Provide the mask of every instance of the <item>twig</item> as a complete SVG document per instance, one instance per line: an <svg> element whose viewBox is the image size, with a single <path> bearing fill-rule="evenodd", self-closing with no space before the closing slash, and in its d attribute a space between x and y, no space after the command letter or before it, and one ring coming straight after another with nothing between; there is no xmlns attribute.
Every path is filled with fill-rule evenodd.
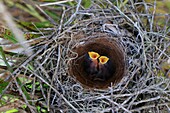
<svg viewBox="0 0 170 113"><path fill-rule="evenodd" d="M44 6L57 5L68 2L71 2L75 0L64 0L62 1L61 1L49 3L40 4L40 6Z"/></svg>
<svg viewBox="0 0 170 113"><path fill-rule="evenodd" d="M77 14L79 10L81 3L82 0L78 0L78 2L75 13L70 17L70 19L63 25L65 26L69 24L73 21Z"/></svg>

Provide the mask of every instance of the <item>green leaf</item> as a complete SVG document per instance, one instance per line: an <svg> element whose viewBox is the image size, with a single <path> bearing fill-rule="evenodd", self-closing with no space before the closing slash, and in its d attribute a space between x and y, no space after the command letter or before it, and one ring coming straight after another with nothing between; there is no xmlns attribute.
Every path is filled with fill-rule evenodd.
<svg viewBox="0 0 170 113"><path fill-rule="evenodd" d="M6 113L15 113L19 111L16 109L12 109L5 112Z"/></svg>
<svg viewBox="0 0 170 113"><path fill-rule="evenodd" d="M27 105L23 104L25 105L22 105L22 108L25 109L27 108Z"/></svg>
<svg viewBox="0 0 170 113"><path fill-rule="evenodd" d="M32 81L27 79L28 78L23 77L19 77L19 80L23 83L30 83Z"/></svg>
<svg viewBox="0 0 170 113"><path fill-rule="evenodd" d="M32 24L32 22L26 22L24 21L24 22L22 22L20 21L20 22L18 22L19 24L24 27L27 27L28 29L34 30L34 31L37 31L37 28L46 28L46 27L52 27L52 24L49 21L44 21L44 22L34 22L34 25ZM36 25L34 26L34 25ZM35 27L35 26L37 26Z"/></svg>
<svg viewBox="0 0 170 113"><path fill-rule="evenodd" d="M5 34L3 35L5 39L7 39L12 42L15 43L17 43L18 42L14 36L13 34L9 35Z"/></svg>
<svg viewBox="0 0 170 113"><path fill-rule="evenodd" d="M26 90L22 83L19 79L18 76L16 79L19 85L20 85L23 92L28 100L30 100L31 99L29 94Z"/></svg>
<svg viewBox="0 0 170 113"><path fill-rule="evenodd" d="M13 72L12 68L9 64L7 60L4 52L2 47L0 45L0 55L2 58L7 67L10 72Z"/></svg>
<svg viewBox="0 0 170 113"><path fill-rule="evenodd" d="M30 64L28 64L27 67L29 69L32 71L34 71L35 70L33 66Z"/></svg>
<svg viewBox="0 0 170 113"><path fill-rule="evenodd" d="M42 108L41 111L43 113L47 113L47 110Z"/></svg>
<svg viewBox="0 0 170 113"><path fill-rule="evenodd" d="M5 31L0 34L1 37L6 39L14 43L17 43L18 42L13 34L10 30L6 29L5 30Z"/></svg>
<svg viewBox="0 0 170 113"><path fill-rule="evenodd" d="M41 107L39 106L37 106L37 109L38 113L41 113Z"/></svg>
<svg viewBox="0 0 170 113"><path fill-rule="evenodd" d="M56 20L60 20L59 16L60 17L57 13L56 13L46 10L44 11L51 17Z"/></svg>
<svg viewBox="0 0 170 113"><path fill-rule="evenodd" d="M5 81L0 79L0 95L2 93L5 88L6 88L9 83L10 82L5 82Z"/></svg>
<svg viewBox="0 0 170 113"><path fill-rule="evenodd" d="M82 1L84 8L89 8L91 5L91 0L84 0Z"/></svg>

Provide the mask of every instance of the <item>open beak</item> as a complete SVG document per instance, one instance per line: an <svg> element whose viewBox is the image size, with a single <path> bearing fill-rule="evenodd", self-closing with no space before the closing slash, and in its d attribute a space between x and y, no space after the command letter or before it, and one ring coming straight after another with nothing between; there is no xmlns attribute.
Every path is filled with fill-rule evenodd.
<svg viewBox="0 0 170 113"><path fill-rule="evenodd" d="M89 56L92 60L96 60L101 56L96 52L88 52Z"/></svg>
<svg viewBox="0 0 170 113"><path fill-rule="evenodd" d="M101 56L99 59L99 73L104 73L102 74L106 73L105 74L107 73L107 69L108 65L107 66L109 58L105 56Z"/></svg>
<svg viewBox="0 0 170 113"><path fill-rule="evenodd" d="M96 52L91 51L93 52L88 52L90 58L92 62L90 65L90 68L94 69L93 68L97 69L98 65L98 58L101 56Z"/></svg>
<svg viewBox="0 0 170 113"><path fill-rule="evenodd" d="M91 62L89 66L89 67L90 72L94 73L93 72L97 73L95 72L100 73L102 73L100 72L105 73L105 70L107 70L106 67L108 67L104 64L107 64L109 59L109 58L105 56L101 56L96 52L88 52L90 60L91 60Z"/></svg>
<svg viewBox="0 0 170 113"><path fill-rule="evenodd" d="M99 59L99 63L103 65L107 63L109 59L109 58L105 56L101 56Z"/></svg>

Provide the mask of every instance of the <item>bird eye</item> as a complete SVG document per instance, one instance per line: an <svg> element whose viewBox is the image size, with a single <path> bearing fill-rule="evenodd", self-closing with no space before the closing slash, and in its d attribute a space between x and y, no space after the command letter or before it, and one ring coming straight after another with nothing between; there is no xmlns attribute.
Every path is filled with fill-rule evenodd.
<svg viewBox="0 0 170 113"><path fill-rule="evenodd" d="M93 59L97 59L100 55L96 52L88 52L90 58Z"/></svg>
<svg viewBox="0 0 170 113"><path fill-rule="evenodd" d="M103 64L107 63L109 59L109 58L105 56L101 56L99 59L100 63Z"/></svg>

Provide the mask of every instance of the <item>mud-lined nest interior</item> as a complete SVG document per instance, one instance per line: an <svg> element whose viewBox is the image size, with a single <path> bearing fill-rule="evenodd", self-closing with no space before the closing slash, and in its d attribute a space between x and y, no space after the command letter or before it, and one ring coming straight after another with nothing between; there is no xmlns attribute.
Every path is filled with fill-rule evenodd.
<svg viewBox="0 0 170 113"><path fill-rule="evenodd" d="M123 50L121 46L112 38L114 37L110 38L111 36L106 35L108 34L99 35L95 34L93 34L93 37L89 37L83 38L85 39L80 42L78 42L77 46L73 48L73 51L77 53L79 55L75 59L71 61L71 65L70 67L71 72L76 79L85 86L92 88L106 88L112 84L110 83L115 84L120 81L125 74L125 58ZM88 57L88 52L90 51L94 51L100 54L100 55L109 57L109 59L106 72L105 72L102 74L90 74L88 71L89 66L87 61L86 61ZM98 35L95 38L94 35ZM79 37L80 39L83 37Z"/></svg>

